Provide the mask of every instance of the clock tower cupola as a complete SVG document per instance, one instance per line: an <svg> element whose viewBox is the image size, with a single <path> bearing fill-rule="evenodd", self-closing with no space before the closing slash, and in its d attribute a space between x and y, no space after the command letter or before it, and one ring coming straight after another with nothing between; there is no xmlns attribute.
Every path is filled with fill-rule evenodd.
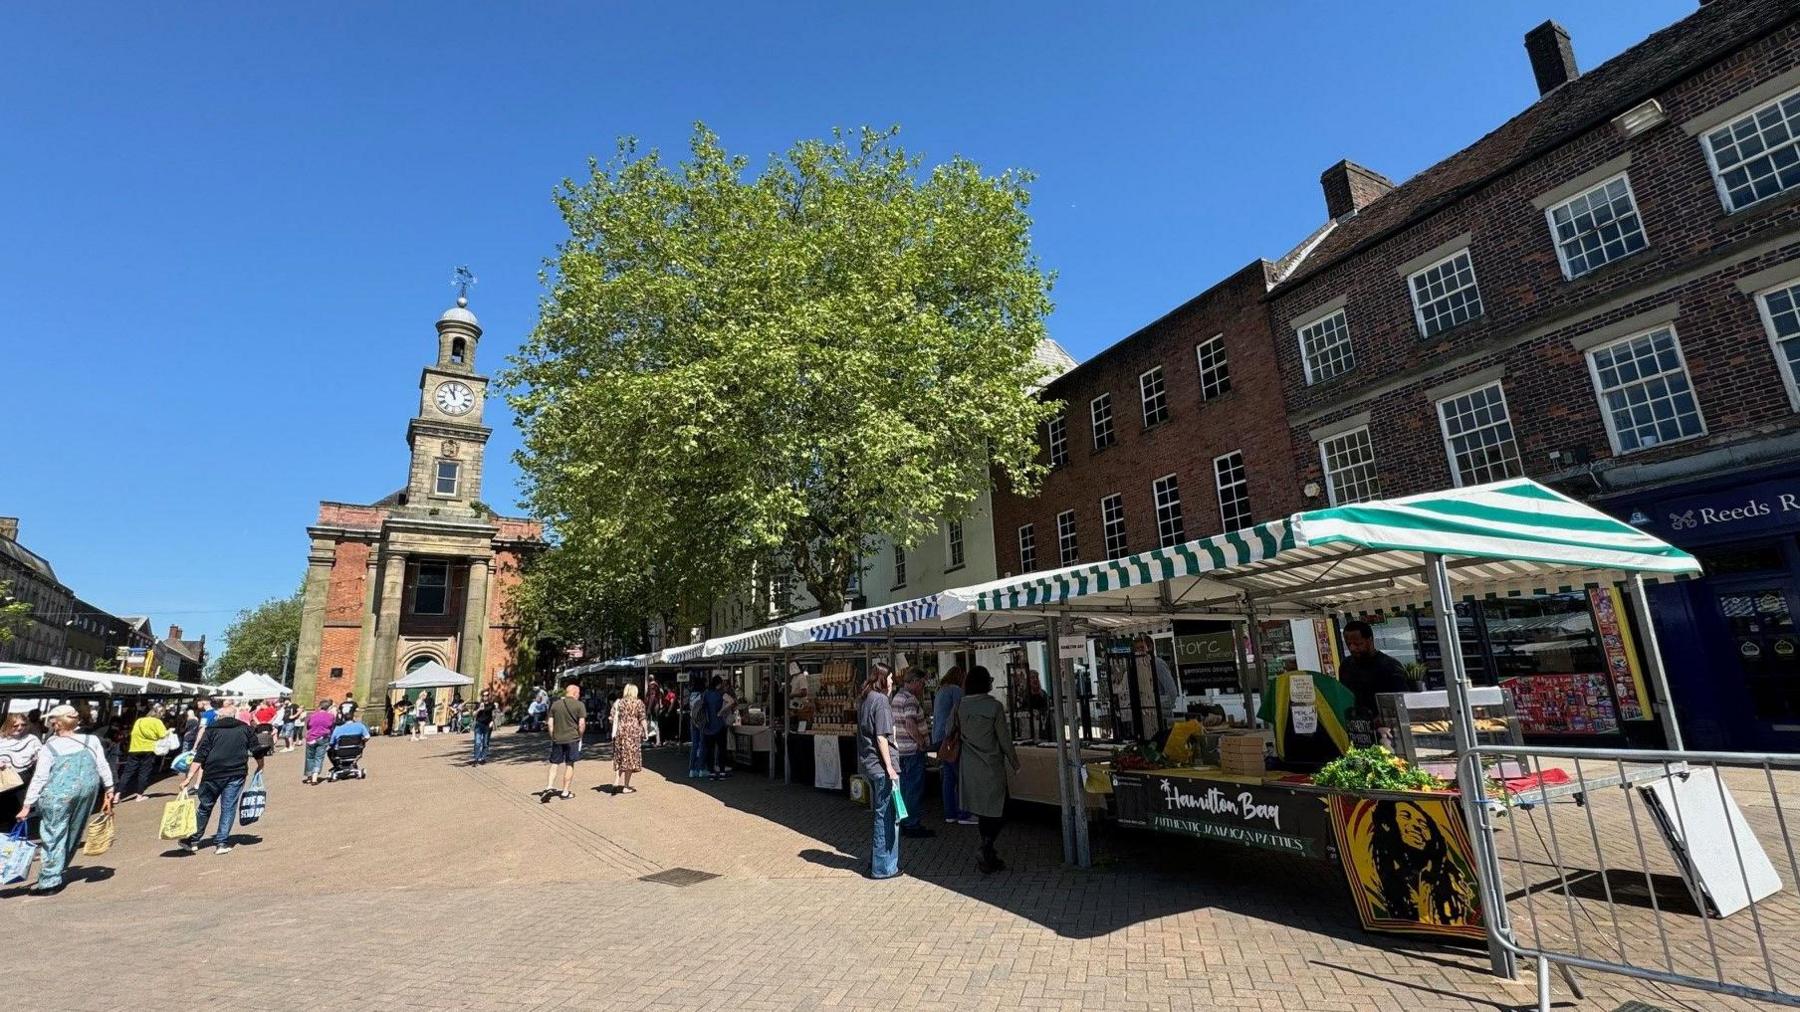
<svg viewBox="0 0 1800 1012"><path fill-rule="evenodd" d="M408 505L454 511L470 510L479 499L485 446L491 430L482 424L488 378L475 373L475 354L482 331L475 315L468 308L467 283L474 279L459 275L463 289L454 306L446 310L435 323L438 336L436 361L423 369L420 386L421 396L417 414L408 425L407 439L411 452Z"/></svg>

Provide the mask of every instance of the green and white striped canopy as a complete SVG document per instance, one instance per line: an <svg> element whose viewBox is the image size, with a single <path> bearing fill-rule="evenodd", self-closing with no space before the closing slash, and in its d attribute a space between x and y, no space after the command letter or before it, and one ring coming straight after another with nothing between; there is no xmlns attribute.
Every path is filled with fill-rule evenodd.
<svg viewBox="0 0 1800 1012"><path fill-rule="evenodd" d="M1423 556L1433 553L1445 555L1457 596L1499 596L1568 590L1618 579L1631 572L1670 577L1700 573L1691 555L1527 478L1498 483L1300 513L1287 519L1104 562L1080 565L944 592L938 610L944 620L990 612L1096 611L1101 614L1166 614L1224 608L1250 601L1265 616L1294 607L1316 612L1403 606L1428 599Z"/></svg>
<svg viewBox="0 0 1800 1012"><path fill-rule="evenodd" d="M127 683L116 683L111 675L43 665L16 663L0 663L0 688L32 688L89 693L139 694L143 691L141 687Z"/></svg>

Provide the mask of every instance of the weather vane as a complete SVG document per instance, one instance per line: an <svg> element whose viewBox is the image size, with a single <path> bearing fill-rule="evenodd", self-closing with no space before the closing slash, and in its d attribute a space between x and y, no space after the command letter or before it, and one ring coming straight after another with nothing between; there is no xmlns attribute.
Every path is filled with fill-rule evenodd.
<svg viewBox="0 0 1800 1012"><path fill-rule="evenodd" d="M458 289L458 297L459 303L466 303L468 289L479 281L467 265L460 265L454 268L452 285Z"/></svg>

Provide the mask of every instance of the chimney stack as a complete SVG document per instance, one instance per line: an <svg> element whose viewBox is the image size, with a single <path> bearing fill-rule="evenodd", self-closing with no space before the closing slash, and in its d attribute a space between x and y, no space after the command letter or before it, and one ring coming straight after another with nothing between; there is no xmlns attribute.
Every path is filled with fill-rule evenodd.
<svg viewBox="0 0 1800 1012"><path fill-rule="evenodd" d="M1579 73L1568 32L1553 20L1548 20L1525 34L1525 45L1541 96L1578 77Z"/></svg>
<svg viewBox="0 0 1800 1012"><path fill-rule="evenodd" d="M18 541L19 517L0 517L0 540Z"/></svg>
<svg viewBox="0 0 1800 1012"><path fill-rule="evenodd" d="M1393 182L1380 174L1348 160L1343 160L1327 169L1320 178L1329 216L1334 220L1358 212L1395 187Z"/></svg>
<svg viewBox="0 0 1800 1012"><path fill-rule="evenodd" d="M177 641L182 640L182 627L172 624L169 628L167 639Z"/></svg>

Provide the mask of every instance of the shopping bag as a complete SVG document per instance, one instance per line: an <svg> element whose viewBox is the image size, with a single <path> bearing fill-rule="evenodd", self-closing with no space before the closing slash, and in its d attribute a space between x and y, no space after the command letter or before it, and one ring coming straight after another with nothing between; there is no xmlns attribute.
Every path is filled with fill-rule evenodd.
<svg viewBox="0 0 1800 1012"><path fill-rule="evenodd" d="M197 831L197 799L184 792L174 800L167 803L164 808L159 834L160 838L166 840L174 840L185 839L194 835Z"/></svg>
<svg viewBox="0 0 1800 1012"><path fill-rule="evenodd" d="M27 839L28 831L26 821L20 820L6 839L0 843L0 885L8 885L22 881L27 877L38 848Z"/></svg>
<svg viewBox="0 0 1800 1012"><path fill-rule="evenodd" d="M99 856L105 854L113 843L115 832L115 824L113 816L110 812L95 813L89 820L86 827L83 854L89 856Z"/></svg>
<svg viewBox="0 0 1800 1012"><path fill-rule="evenodd" d="M194 753L191 749L180 753L171 761L171 770L178 774L185 774L190 767L194 757Z"/></svg>
<svg viewBox="0 0 1800 1012"><path fill-rule="evenodd" d="M179 749L181 738L175 731L171 731L153 745L153 753L158 756L170 755Z"/></svg>
<svg viewBox="0 0 1800 1012"><path fill-rule="evenodd" d="M896 820L903 822L909 818L909 813L903 798L902 792L897 787L892 791L892 795L896 816Z"/></svg>
<svg viewBox="0 0 1800 1012"><path fill-rule="evenodd" d="M250 825L260 820L266 810L267 796L262 774L258 772L252 776L240 799L238 820L241 825Z"/></svg>

